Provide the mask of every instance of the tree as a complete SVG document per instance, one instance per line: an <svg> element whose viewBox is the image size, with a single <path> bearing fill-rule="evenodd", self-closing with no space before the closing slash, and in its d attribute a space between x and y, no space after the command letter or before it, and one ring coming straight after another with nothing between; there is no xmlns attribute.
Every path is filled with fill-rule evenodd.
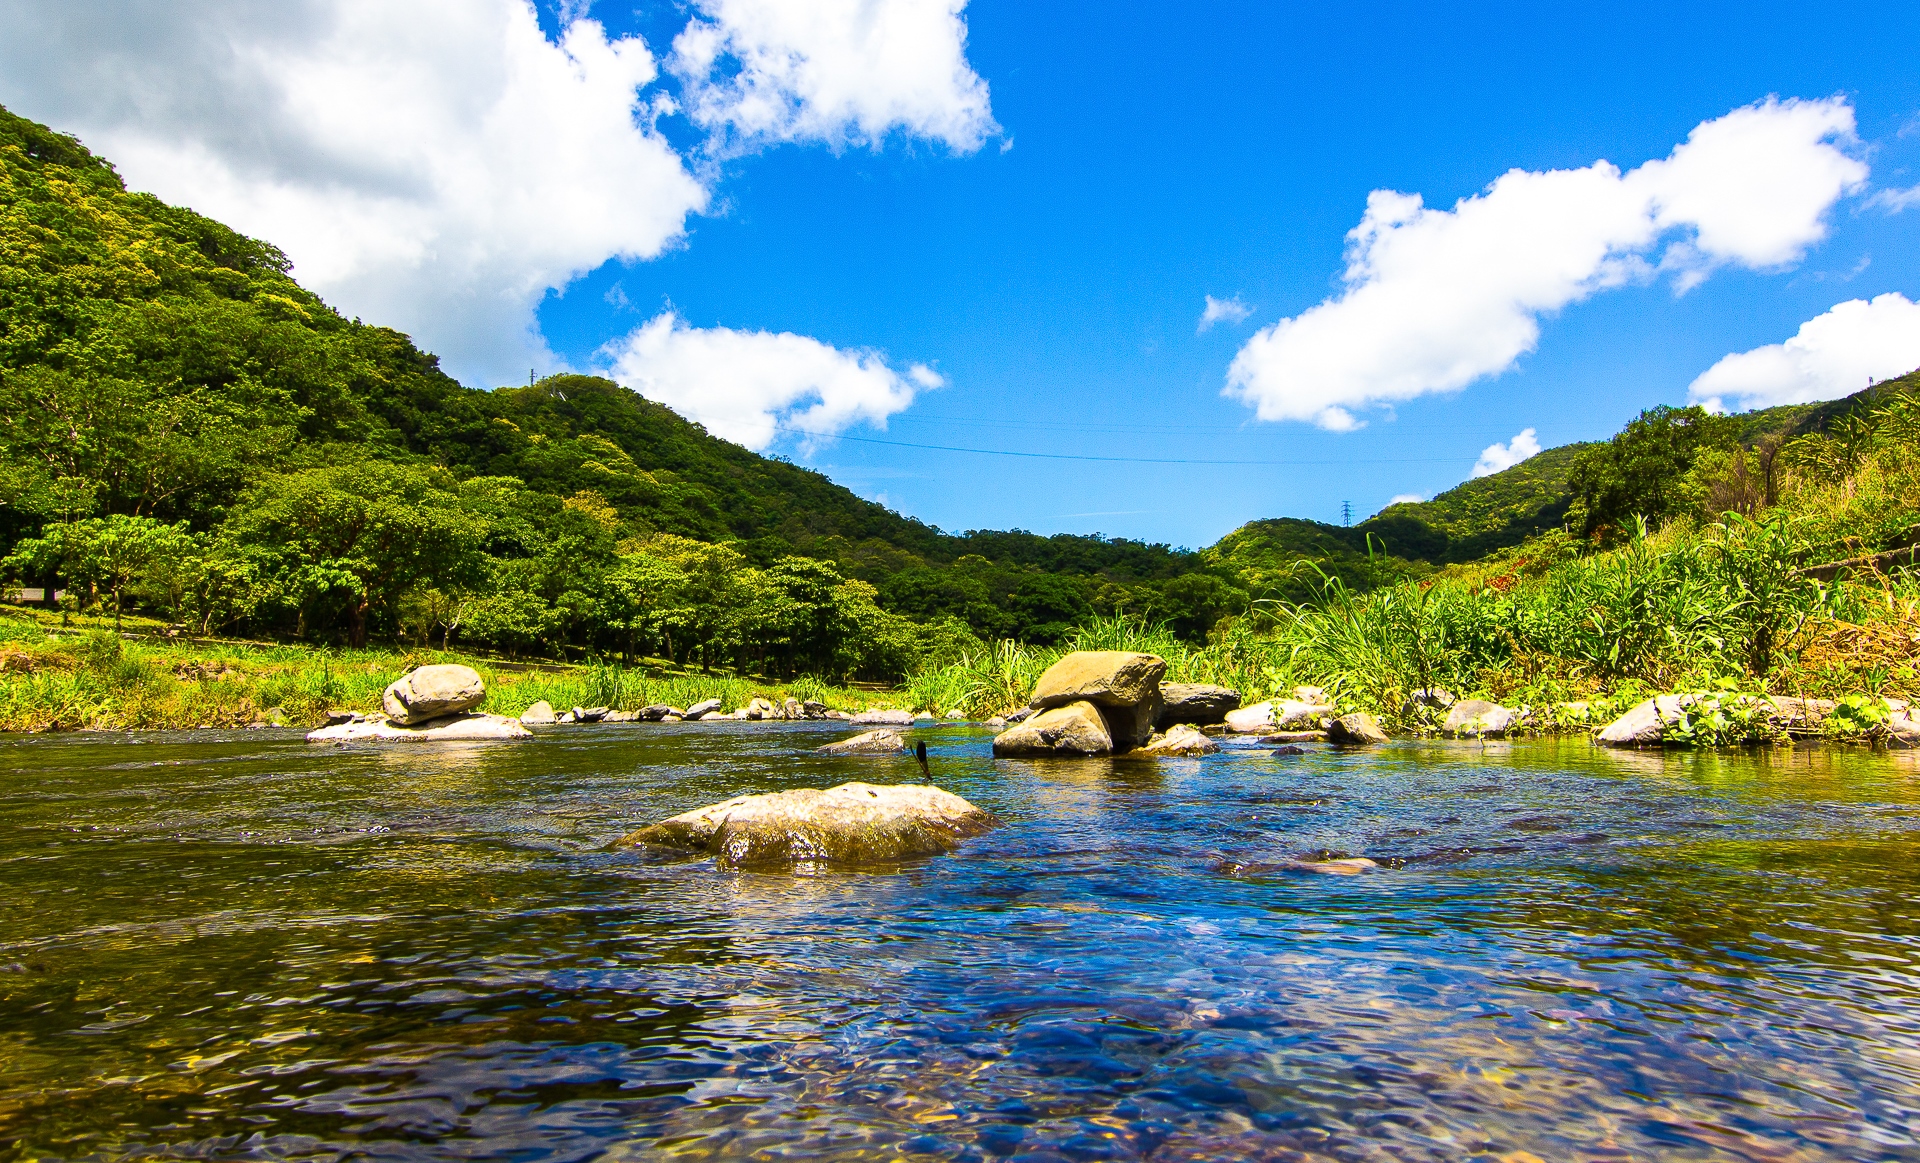
<svg viewBox="0 0 1920 1163"><path fill-rule="evenodd" d="M357 648L366 645L370 615L388 610L402 594L420 585L449 587L477 580L481 561L478 548L483 531L453 492L434 483L423 470L372 460L314 468L265 479L248 492L229 524L241 544L254 547L277 559L271 582L285 601L305 614L317 600L336 596L346 617L349 642Z"/></svg>
<svg viewBox="0 0 1920 1163"><path fill-rule="evenodd" d="M41 537L22 541L7 561L8 568L27 574L58 577L72 586L105 587L113 603L116 631L121 627L125 593L131 584L146 577L162 559L183 556L192 549L192 539L184 525L169 526L149 518L119 515L48 524Z"/></svg>
<svg viewBox="0 0 1920 1163"><path fill-rule="evenodd" d="M1686 479L1697 458L1706 450L1731 448L1737 441L1738 421L1712 414L1699 407L1676 408L1664 405L1644 411L1609 442L1585 450L1575 463L1569 483L1577 498L1569 516L1580 522L1587 536L1629 525L1635 517L1643 517L1653 529L1692 506Z"/></svg>

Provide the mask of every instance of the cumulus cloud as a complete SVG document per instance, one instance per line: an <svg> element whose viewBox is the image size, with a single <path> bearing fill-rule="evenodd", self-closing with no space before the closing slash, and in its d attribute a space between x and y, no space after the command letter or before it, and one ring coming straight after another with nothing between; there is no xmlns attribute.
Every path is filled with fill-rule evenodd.
<svg viewBox="0 0 1920 1163"><path fill-rule="evenodd" d="M1901 212L1920 205L1920 183L1915 186L1880 190L1867 199L1868 204L1892 214Z"/></svg>
<svg viewBox="0 0 1920 1163"><path fill-rule="evenodd" d="M1423 503L1428 499L1425 495L1417 493L1407 493L1394 495L1387 503L1386 507L1391 507L1395 505L1406 503Z"/></svg>
<svg viewBox="0 0 1920 1163"><path fill-rule="evenodd" d="M1886 293L1869 300L1849 300L1802 324L1795 336L1783 342L1725 356L1689 385L1688 399L1720 411L1732 406L1744 409L1839 398L1867 387L1870 381L1901 375L1920 367L1920 305L1897 293Z"/></svg>
<svg viewBox="0 0 1920 1163"><path fill-rule="evenodd" d="M1236 324L1243 321L1251 315L1253 309L1237 296L1222 300L1207 294L1204 298L1204 307L1198 323L1197 333L1204 333L1218 323Z"/></svg>
<svg viewBox="0 0 1920 1163"><path fill-rule="evenodd" d="M1508 369L1537 343L1540 317L1610 288L1668 273L1681 292L1725 264L1763 270L1794 262L1825 235L1828 208L1864 183L1868 167L1842 150L1853 139L1854 111L1838 100L1767 100L1697 126L1669 155L1624 173L1606 160L1578 170L1510 172L1449 210L1426 208L1420 195L1374 190L1360 224L1349 234L1343 292L1259 332L1244 345L1229 369L1226 393L1254 407L1260 419L1310 421L1336 431L1359 426L1353 411L1462 387Z"/></svg>
<svg viewBox="0 0 1920 1163"><path fill-rule="evenodd" d="M910 364L903 372L894 370L882 354L869 350L841 350L804 335L723 328L695 329L672 312L662 313L605 349L612 379L706 426L710 432L758 451L772 445L782 429L827 434L865 420L883 428L888 417L910 406L918 391L942 387L944 378L924 364Z"/></svg>
<svg viewBox="0 0 1920 1163"><path fill-rule="evenodd" d="M1530 427L1521 431L1507 443L1494 443L1483 450L1471 472L1473 478L1485 477L1512 467L1542 451L1534 428Z"/></svg>
<svg viewBox="0 0 1920 1163"><path fill-rule="evenodd" d="M580 0L563 3L560 41L545 38L529 0L178 0L165 4L110 0L71 4L0 0L0 104L78 135L118 165L132 186L205 213L286 250L300 279L349 314L409 331L466 382L502 383L557 364L538 332L533 313L544 296L611 259L645 260L681 243L687 218L709 206L712 171L695 172L654 127L655 118L674 109L651 49L636 37L609 37ZM891 127L956 143L973 140L991 124L985 86L966 66L956 3L740 4L715 0L693 24L747 64L731 82L708 81L693 94L704 111L730 83L744 94L792 97L773 120L740 112L753 140L829 138L840 121L854 127L841 136L877 140ZM938 65L943 81L907 74Z"/></svg>
<svg viewBox="0 0 1920 1163"><path fill-rule="evenodd" d="M966 61L965 0L695 0L700 14L675 40L669 67L683 83L687 115L715 136L720 152L730 152L778 141L815 141L835 145L878 145L895 129L970 153L998 130L990 111L988 87Z"/></svg>
<svg viewBox="0 0 1920 1163"><path fill-rule="evenodd" d="M523 0L294 0L264 6L239 0L195 0L172 4L45 5L28 2L4 4L6 103L78 135L117 164L132 184L273 242L294 259L296 276L347 312L410 331L465 380L501 382L551 360L533 327L533 310L545 293L610 259L654 257L681 234L686 216L706 206L708 193L651 125L638 90L656 78L655 61L639 39L609 37L591 20L572 23L558 44L547 40Z"/></svg>

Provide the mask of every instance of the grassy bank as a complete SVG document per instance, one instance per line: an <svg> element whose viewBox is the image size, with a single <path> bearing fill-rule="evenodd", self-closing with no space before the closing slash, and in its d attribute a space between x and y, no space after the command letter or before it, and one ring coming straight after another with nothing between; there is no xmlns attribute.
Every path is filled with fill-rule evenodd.
<svg viewBox="0 0 1920 1163"><path fill-rule="evenodd" d="M900 702L887 695L834 687L806 679L780 684L732 674L705 674L610 666L530 667L454 653L386 649L340 650L246 644L181 644L125 638L107 629L47 627L21 616L0 621L0 731L241 727L266 721L311 727L333 709L377 711L382 690L413 665L453 661L476 667L488 684L486 710L514 716L541 699L562 710L575 706L605 706L625 711L659 703L683 706L715 697L730 711L756 697L818 699L835 708L852 711Z"/></svg>
<svg viewBox="0 0 1920 1163"><path fill-rule="evenodd" d="M1021 706L1039 673L1069 649L1131 649L1157 653L1168 660L1168 681L1217 683L1238 689L1248 702L1290 694L1296 684L1323 687L1342 708L1371 711L1395 730L1429 730L1432 718L1408 707L1413 693L1429 687L1533 709L1535 723L1546 729L1586 729L1659 692L1707 692L1859 700L1867 696L1913 699L1920 693L1920 583L1911 571L1859 570L1828 583L1803 572L1808 560L1837 550L1812 542L1803 524L1784 516L1769 522L1731 520L1707 526L1677 525L1600 553L1585 553L1563 536L1543 538L1499 559L1453 569L1438 578L1361 593L1329 580L1316 603L1274 604L1234 623L1203 647L1189 646L1157 627L1115 619L1088 624L1060 648L1038 649L1010 642L909 680L904 702L981 717Z"/></svg>

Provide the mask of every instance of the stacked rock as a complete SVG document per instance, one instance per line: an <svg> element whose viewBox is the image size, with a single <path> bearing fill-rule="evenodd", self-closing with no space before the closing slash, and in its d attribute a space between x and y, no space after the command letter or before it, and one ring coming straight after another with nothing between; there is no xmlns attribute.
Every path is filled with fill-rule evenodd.
<svg viewBox="0 0 1920 1163"><path fill-rule="evenodd" d="M1118 651L1081 651L1068 654L1054 664L1039 678L1029 704L1035 713L995 738L993 748L995 756L1086 756L1122 753L1148 743L1165 704L1159 683L1167 668L1164 660L1152 654Z"/></svg>
<svg viewBox="0 0 1920 1163"><path fill-rule="evenodd" d="M316 743L367 740L424 741L455 741L524 738L532 734L516 719L473 711L485 699L485 683L474 669L454 663L419 667L388 686L381 697L385 717L362 718L317 729L307 735L307 741Z"/></svg>

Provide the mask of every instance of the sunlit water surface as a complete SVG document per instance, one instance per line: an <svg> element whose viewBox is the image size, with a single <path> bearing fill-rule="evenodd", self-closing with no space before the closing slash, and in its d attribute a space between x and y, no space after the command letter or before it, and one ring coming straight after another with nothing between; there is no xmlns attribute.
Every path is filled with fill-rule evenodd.
<svg viewBox="0 0 1920 1163"><path fill-rule="evenodd" d="M996 812L1005 824L950 856L891 870L774 876L606 846L630 827L744 791L917 778L911 763L810 755L844 728L691 724L560 729L523 744L319 748L281 731L0 739L0 1158L451 1159L729 1158L1530 1160L1909 1159L1920 1156L1920 976L1916 971L1920 774L1911 758L1817 749L1734 756L1615 754L1575 741L1439 744L1164 762L995 762L984 731L929 730L936 782ZM1285 872L1280 861L1324 854L1367 854L1388 867L1356 878Z"/></svg>

